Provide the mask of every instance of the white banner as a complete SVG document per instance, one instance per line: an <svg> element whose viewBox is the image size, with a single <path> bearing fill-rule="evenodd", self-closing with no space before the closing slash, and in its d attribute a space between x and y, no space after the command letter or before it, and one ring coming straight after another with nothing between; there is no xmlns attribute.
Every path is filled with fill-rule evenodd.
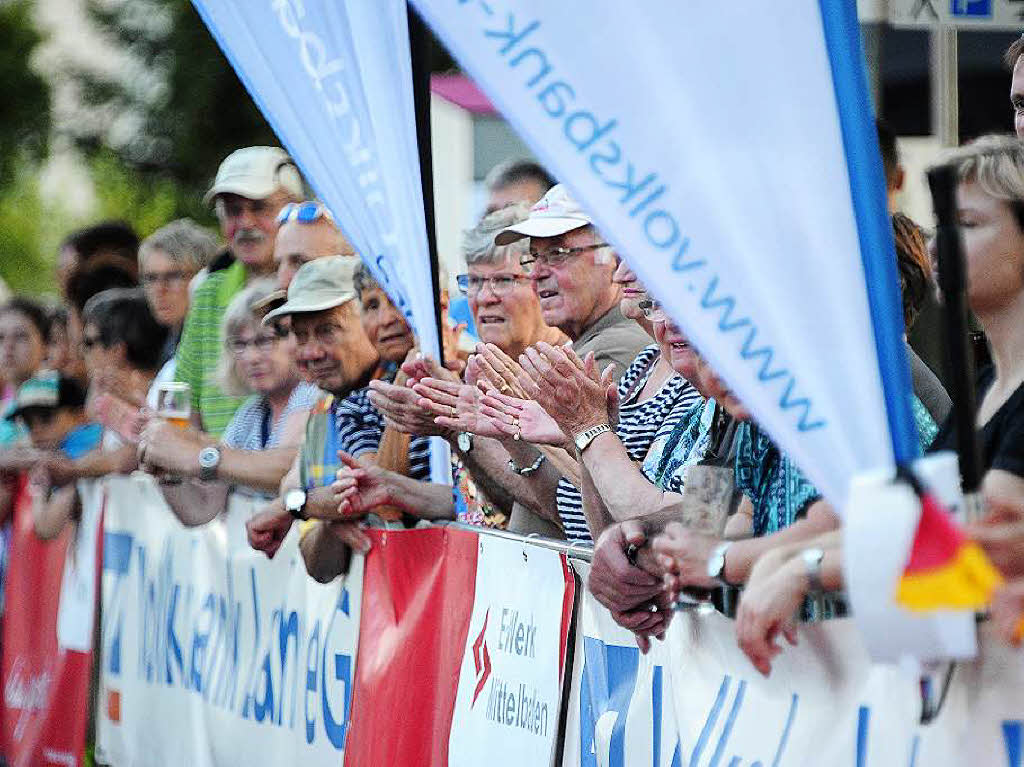
<svg viewBox="0 0 1024 767"><path fill-rule="evenodd" d="M361 0L343 3L332 0L192 0L203 19L258 106L319 197L329 206L340 226L372 273L413 327L422 350L438 359L440 349L437 334L438 297L434 295L426 230L414 107L407 6L404 0ZM431 465L433 481L451 484L448 447L442 439L432 439Z"/></svg>
<svg viewBox="0 0 1024 767"><path fill-rule="evenodd" d="M85 653L92 651L96 602L98 541L101 531L103 504L105 495L102 481L91 480L80 480L76 483L81 505L81 516L74 528L75 533L68 546L62 580L57 619L57 644L62 648Z"/></svg>
<svg viewBox="0 0 1024 767"><path fill-rule="evenodd" d="M248 548L240 525L217 520L198 528L186 529L175 519L152 482L130 478L110 478L105 516L102 597L102 662L96 705L98 758L119 767L160 764L202 767L218 765L341 764L347 726L361 599L361 557L346 581L321 586L308 577L297 549L297 530L295 526L273 560ZM247 515L238 502L228 519Z"/></svg>
<svg viewBox="0 0 1024 767"><path fill-rule="evenodd" d="M585 767L745 765L821 767L827 765L904 767L976 764L988 767L1020 767L1024 753L1024 702L1019 693L1024 680L1024 656L986 641L979 661L958 665L939 717L927 726L920 725L921 681L892 665L871 664L851 621L841 620L801 627L798 647L789 647L776 659L770 679L762 678L737 647L734 624L722 616L676 615L665 642L655 642L650 654L641 656L631 635L613 623L608 613L587 594L582 601L563 764ZM928 679L932 695L939 697L945 666Z"/></svg>
<svg viewBox="0 0 1024 767"><path fill-rule="evenodd" d="M563 555L528 544L482 534L479 539L475 594L449 740L449 765L552 765L559 726L561 703L562 650L572 608L573 587L566 588L568 573Z"/></svg>
<svg viewBox="0 0 1024 767"><path fill-rule="evenodd" d="M911 458L918 449L914 437L891 229L885 210L884 183L861 63L855 7L847 0L791 0L781 3L573 0L412 0L455 56L548 167L571 188L603 232L772 435L828 497L842 505L850 478L859 471L891 464L895 451Z"/></svg>

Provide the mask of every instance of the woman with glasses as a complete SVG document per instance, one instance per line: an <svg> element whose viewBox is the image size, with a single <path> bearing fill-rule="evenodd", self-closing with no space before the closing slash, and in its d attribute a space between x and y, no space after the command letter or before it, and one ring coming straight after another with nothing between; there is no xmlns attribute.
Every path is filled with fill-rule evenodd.
<svg viewBox="0 0 1024 767"><path fill-rule="evenodd" d="M224 508L231 489L264 498L272 498L302 439L307 415L322 393L314 386L301 380L295 362L293 338L271 325L263 325L261 306L274 289L273 281L263 278L242 291L229 304L222 326L222 352L217 371L220 387L232 396L250 395L237 410L218 443L205 435L181 429L159 419L152 419L143 432L139 450L146 466L169 479L162 486L167 501L185 524L203 524Z"/></svg>
<svg viewBox="0 0 1024 767"><path fill-rule="evenodd" d="M167 339L161 351L161 360L164 364L173 359L190 303L190 282L211 260L217 249L216 239L211 234L190 219L180 219L167 224L141 242L138 253L139 277L151 310L158 322L168 328ZM161 379L173 380L173 371L169 369Z"/></svg>
<svg viewBox="0 0 1024 767"><path fill-rule="evenodd" d="M520 258L527 253L526 239L505 247L494 246L494 233L528 217L528 209L523 203L507 207L489 215L475 228L466 234L463 250L467 265L467 273L456 276L459 289L467 298L480 342L495 344L514 360L529 346L540 341L555 345L563 345L568 339L561 331L546 324L541 314L540 303L520 262Z"/></svg>

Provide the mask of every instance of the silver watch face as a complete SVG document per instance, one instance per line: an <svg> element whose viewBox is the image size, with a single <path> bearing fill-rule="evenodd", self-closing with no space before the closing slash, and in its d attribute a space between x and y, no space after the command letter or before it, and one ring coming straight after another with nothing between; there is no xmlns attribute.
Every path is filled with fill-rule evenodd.
<svg viewBox="0 0 1024 767"><path fill-rule="evenodd" d="M201 450L198 456L198 461L201 468L206 469L211 469L216 468L220 460L220 452L214 447L206 447Z"/></svg>
<svg viewBox="0 0 1024 767"><path fill-rule="evenodd" d="M472 449L473 443L472 435L466 432L460 432L457 437L457 446L461 452L468 452Z"/></svg>
<svg viewBox="0 0 1024 767"><path fill-rule="evenodd" d="M707 569L707 574L709 578L718 579L724 566L724 553L716 550L712 555L708 562Z"/></svg>
<svg viewBox="0 0 1024 767"><path fill-rule="evenodd" d="M306 492L300 489L292 489L287 492L285 496L285 508L290 511L300 509L305 505L306 499Z"/></svg>

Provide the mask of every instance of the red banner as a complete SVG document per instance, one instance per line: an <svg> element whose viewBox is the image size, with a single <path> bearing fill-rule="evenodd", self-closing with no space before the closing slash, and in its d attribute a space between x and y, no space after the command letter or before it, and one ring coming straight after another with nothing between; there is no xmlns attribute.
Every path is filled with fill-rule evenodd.
<svg viewBox="0 0 1024 767"><path fill-rule="evenodd" d="M446 529L372 532L373 546L366 559L362 611L350 723L345 758L346 767L447 764L450 728L474 598L478 542L476 533Z"/></svg>
<svg viewBox="0 0 1024 767"><path fill-rule="evenodd" d="M0 753L5 755L11 767L73 766L81 763L86 733L91 654L63 650L58 646L56 629L61 585L69 539L68 531L53 542L43 542L35 536L30 501L22 483L15 508L9 567L7 572L2 654L3 701L0 723Z"/></svg>

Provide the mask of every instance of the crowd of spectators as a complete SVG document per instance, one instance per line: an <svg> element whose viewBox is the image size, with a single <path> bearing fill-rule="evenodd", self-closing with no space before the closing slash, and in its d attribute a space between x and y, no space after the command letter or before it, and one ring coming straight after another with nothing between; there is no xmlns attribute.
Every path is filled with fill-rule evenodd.
<svg viewBox="0 0 1024 767"><path fill-rule="evenodd" d="M588 587L644 648L664 633L675 611L722 601L722 586L742 587L736 624L739 645L765 674L797 618L842 615L841 599L812 614L807 595L842 590L842 520L795 463L752 417L643 284L569 191L532 162L506 162L487 178L488 210L465 237L454 285L465 299L475 338L446 318L442 360L422 355L412 330L321 202L306 199L298 169L280 148L247 146L225 158L206 197L220 225L219 239L188 219L169 223L141 241L126 224L108 221L67 236L58 252L59 308L17 295L0 305L0 372L4 413L0 427L0 578L6 562L13 504L26 492L38 536L51 539L77 523L83 481L112 473L148 472L184 525L203 525L227 509L232 492L260 499L263 507L247 521L248 544L272 558L294 525L308 573L323 583L346 573L353 552L369 550L366 522L406 526L445 520L558 538L595 549ZM1024 601L1024 144L1015 137L987 136L949 154L959 171L959 220L966 254L970 305L988 336L993 364L980 372L978 421L992 515L971 529L1009 581L992 606L995 622L1013 640ZM924 230L905 215L892 214L906 329L936 290ZM954 448L949 399L939 381L907 344L914 384L910 404L924 450ZM430 480L430 441L437 436L451 445L451 486ZM891 189L903 182L899 159L882 132L887 180ZM170 416L162 397L179 398Z"/></svg>

